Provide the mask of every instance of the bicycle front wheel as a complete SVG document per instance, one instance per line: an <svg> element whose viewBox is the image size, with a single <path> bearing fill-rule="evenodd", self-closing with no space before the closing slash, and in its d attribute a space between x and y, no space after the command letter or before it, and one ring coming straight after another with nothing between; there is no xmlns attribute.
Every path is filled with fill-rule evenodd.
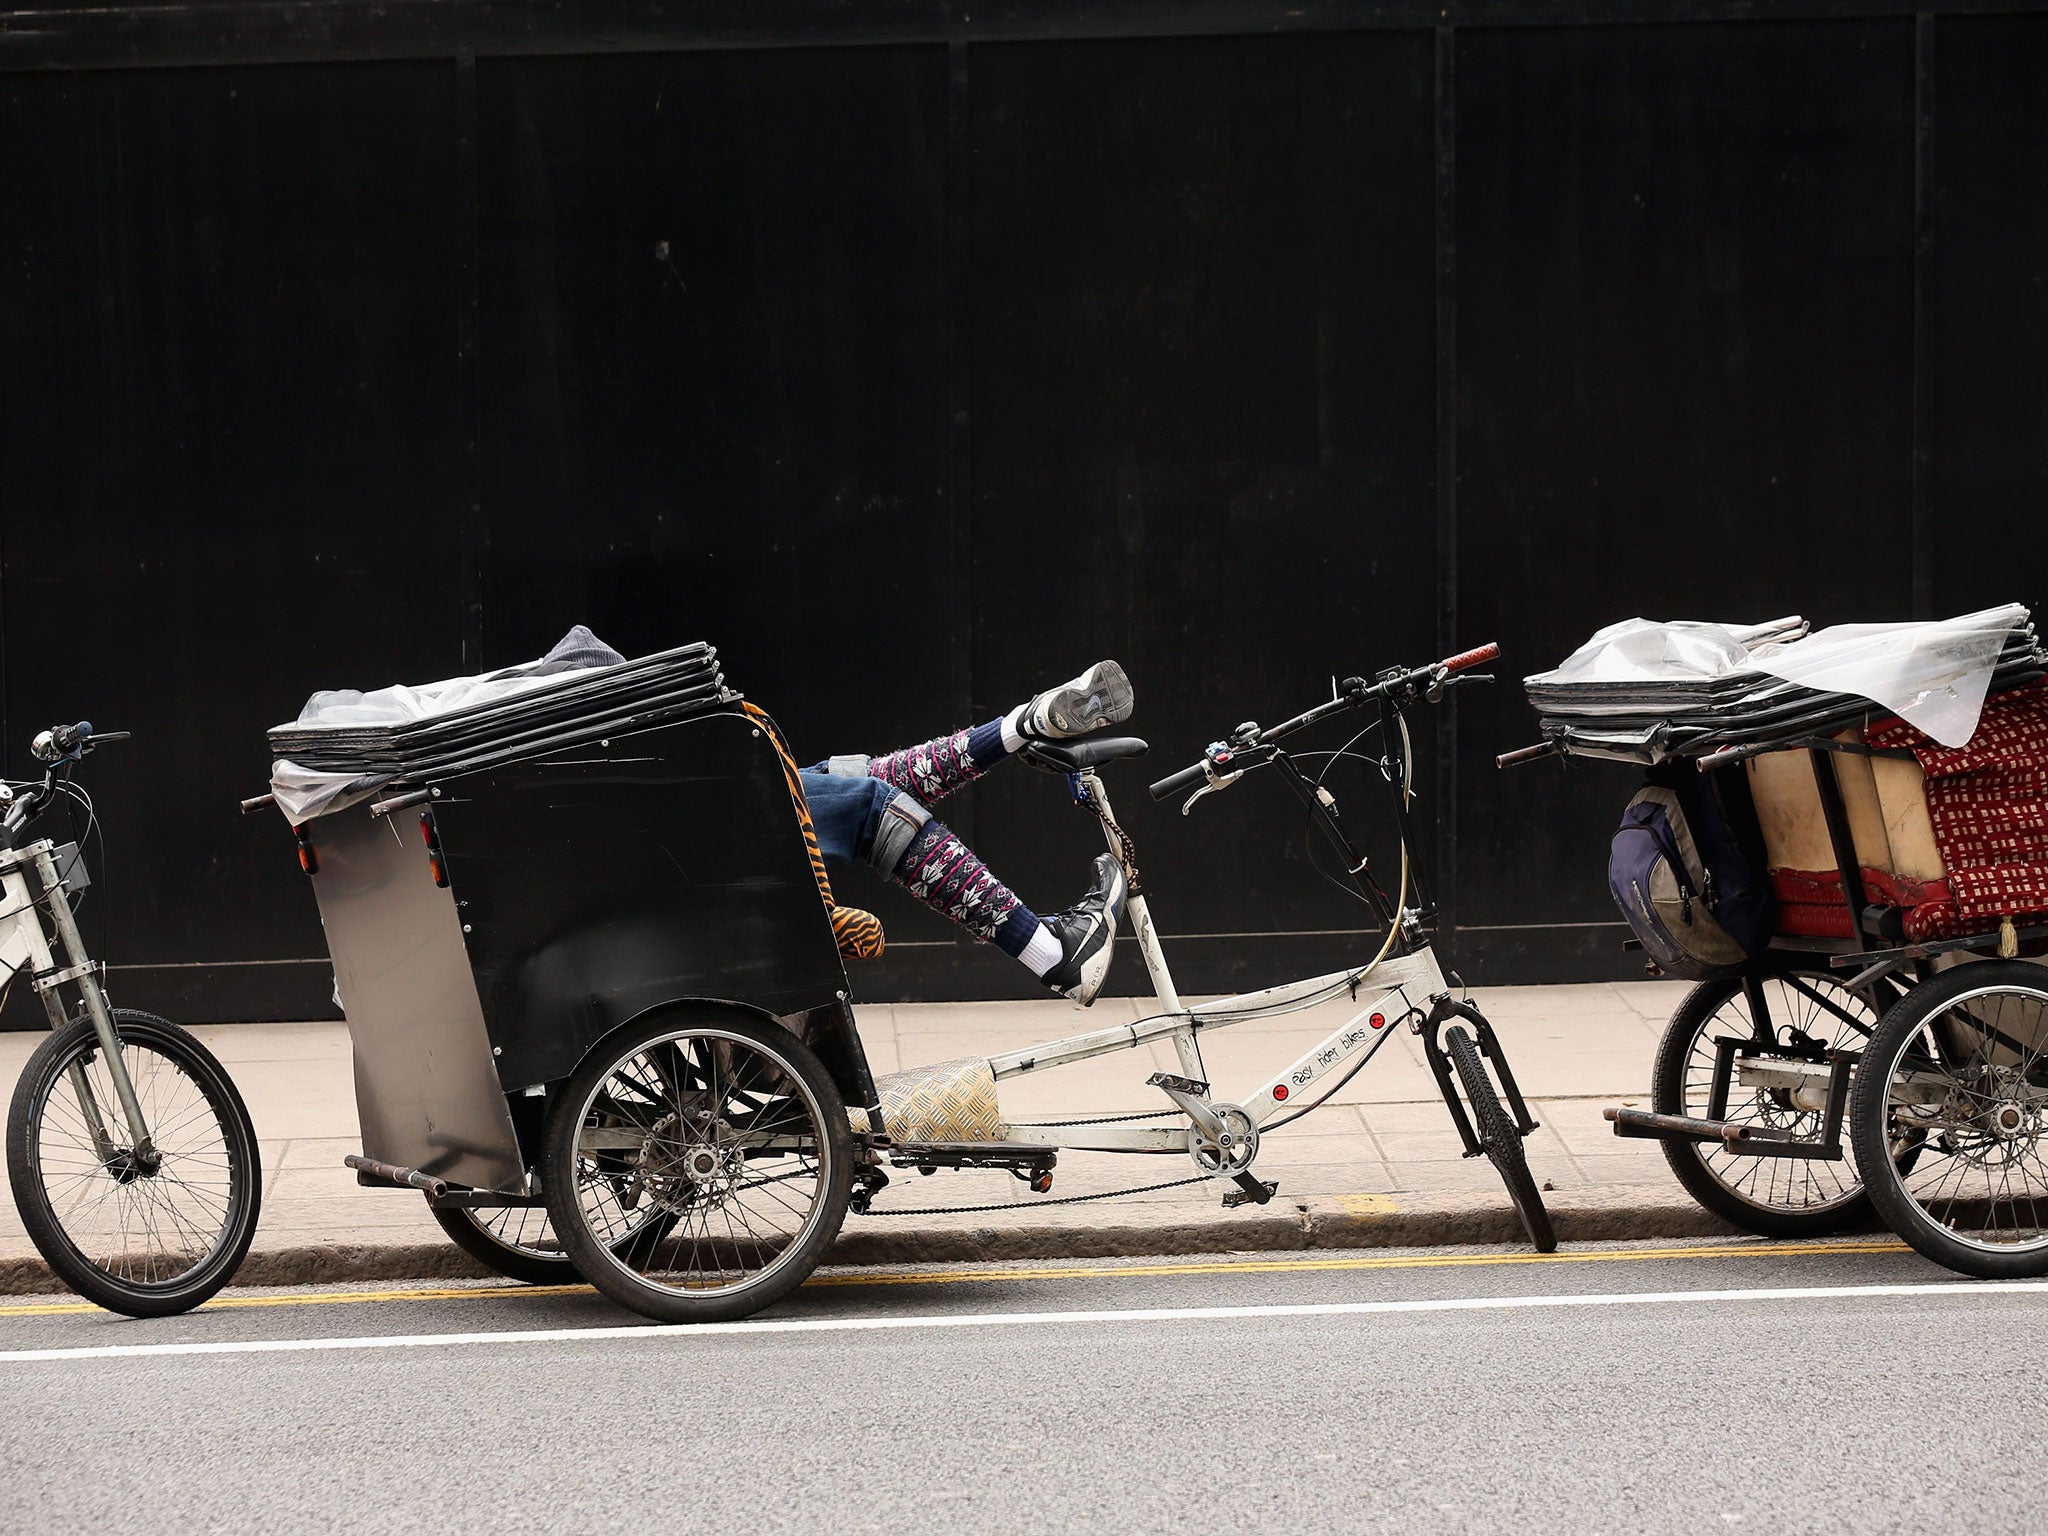
<svg viewBox="0 0 2048 1536"><path fill-rule="evenodd" d="M189 1310L211 1297L234 1275L252 1240L259 1212L261 1177L257 1142L245 1105L218 1061L188 1032L154 1015L115 1009L113 1026L156 1156L139 1156L96 1031L88 1018L75 1021L45 1039L30 1057L13 1094L7 1125L7 1162L13 1196L27 1233L52 1270L77 1293L105 1308L135 1316L164 1316Z"/></svg>
<svg viewBox="0 0 2048 1536"><path fill-rule="evenodd" d="M1527 1164L1520 1131L1502 1102L1482 1062L1475 1039L1466 1029L1454 1025L1445 1031L1443 1042L1472 1112L1475 1129L1485 1153L1502 1178L1531 1243L1538 1253L1552 1253L1557 1245L1553 1225Z"/></svg>

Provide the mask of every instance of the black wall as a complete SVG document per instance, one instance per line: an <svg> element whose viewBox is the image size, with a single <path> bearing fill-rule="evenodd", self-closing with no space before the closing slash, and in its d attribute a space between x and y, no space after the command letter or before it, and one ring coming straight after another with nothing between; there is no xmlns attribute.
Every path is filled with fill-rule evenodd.
<svg viewBox="0 0 2048 1536"><path fill-rule="evenodd" d="M883 748L994 712L1105 653L1131 669L1154 758L1113 780L1186 990L1254 981L1355 950L1361 912L1318 880L1278 786L1251 782L1184 820L1139 787L1239 720L1291 714L1347 674L1499 639L1504 685L1441 712L1424 747L1424 856L1467 980L1629 975L1601 874L1626 770L1491 767L1533 730L1514 680L1618 617L1921 617L2048 595L2041 512L2048 487L2048 17L2035 6L1827 6L1462 4L849 5L536 7L481 3L201 4L12 14L0 35L0 761L19 774L36 727L79 715L138 733L89 764L110 853L85 915L123 1002L197 1020L325 1012L321 934L279 818L235 813L267 776L261 734L317 687L428 679L530 657L579 620L629 653L707 637L807 755ZM1078 895L1095 834L1053 783L1016 770L942 809L1034 906ZM883 913L893 951L854 978L862 996L1026 995L1014 966L856 874L841 893ZM1374 781L1348 763L1331 780L1386 853Z"/></svg>

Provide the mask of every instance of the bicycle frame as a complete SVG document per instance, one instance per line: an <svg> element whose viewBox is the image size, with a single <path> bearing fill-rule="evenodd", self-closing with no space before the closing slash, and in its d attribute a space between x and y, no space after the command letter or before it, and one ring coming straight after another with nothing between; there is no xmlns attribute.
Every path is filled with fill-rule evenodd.
<svg viewBox="0 0 2048 1536"><path fill-rule="evenodd" d="M1182 1077L1154 1074L1149 1085L1159 1087L1185 1115L1187 1123L1168 1127L1003 1125L998 1135L1007 1143L1073 1150L1144 1153L1188 1152L1191 1127L1212 1138L1225 1127L1219 1110L1241 1111L1254 1132L1282 1111L1307 1112L1295 1103L1297 1096L1336 1074L1360 1070L1403 1023L1423 1038L1426 1057L1470 1156L1482 1148L1453 1084L1450 1066L1437 1042L1435 1026L1452 1017L1464 1017L1476 1027L1482 1052L1493 1061L1517 1124L1525 1135L1536 1128L1490 1025L1475 1007L1454 1000L1430 946L1419 938L1420 909L1392 910L1375 888L1356 879L1366 866L1336 822L1333 804L1316 795L1285 753L1273 748L1272 758L1346 859L1352 878L1396 928L1389 950L1374 963L1189 1006L1180 999L1144 895L1134 889L1126 901L1131 925L1162 1012L1153 1017L992 1056L988 1061L997 1082L1165 1039L1173 1042ZM1200 1034L1348 993L1353 1001L1369 996L1338 1028L1243 1098L1212 1100L1200 1048ZM1101 820L1112 856L1127 860L1106 791L1094 769L1075 775L1080 792ZM1233 1176L1254 1200L1267 1198L1242 1171Z"/></svg>
<svg viewBox="0 0 2048 1536"><path fill-rule="evenodd" d="M156 1150L119 1045L95 963L88 956L67 897L67 884L56 862L56 844L47 839L0 851L0 961L14 968L28 967L30 980L41 999L54 1031L69 1023L62 990L66 983L74 986L92 1023L129 1132L127 1149L110 1132L78 1064L67 1073L98 1155L105 1161L128 1149L140 1163L154 1163ZM59 967L38 911L46 909L65 963Z"/></svg>

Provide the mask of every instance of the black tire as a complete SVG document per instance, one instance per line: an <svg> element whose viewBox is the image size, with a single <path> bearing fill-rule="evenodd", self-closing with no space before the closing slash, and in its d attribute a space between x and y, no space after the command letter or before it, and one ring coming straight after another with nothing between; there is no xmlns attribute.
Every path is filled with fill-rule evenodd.
<svg viewBox="0 0 2048 1536"><path fill-rule="evenodd" d="M530 1285L577 1284L583 1279L570 1255L554 1240L552 1223L544 1209L531 1207L443 1208L429 1205L430 1213L452 1241L480 1263L501 1276Z"/></svg>
<svg viewBox="0 0 2048 1536"><path fill-rule="evenodd" d="M244 1102L218 1062L192 1035L159 1017L115 1009L113 1023L161 1163L145 1172L125 1158L128 1126L100 1057L100 1043L89 1019L80 1019L49 1035L31 1055L13 1092L7 1127L7 1162L12 1193L28 1235L53 1271L78 1294L110 1310L144 1318L182 1313L206 1301L233 1277L253 1238L260 1208L261 1168L255 1135ZM87 1135L88 1124L68 1074L78 1066L91 1101L117 1150L103 1158ZM166 1234L186 1236L180 1251L172 1251Z"/></svg>
<svg viewBox="0 0 2048 1536"><path fill-rule="evenodd" d="M710 1322L745 1317L779 1300L811 1273L827 1252L846 1215L852 1180L852 1137L843 1098L817 1056L789 1031L749 1013L692 1009L671 1011L627 1024L590 1051L552 1107L544 1139L542 1178L554 1230L585 1277L611 1300L663 1322ZM636 1209L644 1198L675 1220L650 1223ZM607 1138L602 1146L579 1148L587 1128Z"/></svg>
<svg viewBox="0 0 2048 1536"><path fill-rule="evenodd" d="M1527 1165L1520 1131L1502 1102L1484 1066L1474 1037L1464 1028L1453 1024L1444 1031L1443 1044L1462 1086L1482 1148L1502 1178L1531 1243L1538 1253L1551 1253L1558 1243L1550 1217Z"/></svg>
<svg viewBox="0 0 2048 1536"><path fill-rule="evenodd" d="M1704 1208L1753 1233L1780 1239L1817 1238L1869 1219L1871 1208L1852 1144L1842 1162L1740 1156L1719 1145L1670 1136L1661 1141L1665 1157L1682 1187ZM1753 1035L1751 1008L1741 977L1702 981L1680 1002L1662 1036L1653 1072L1651 1105L1658 1114L1706 1116L1716 1037ZM1875 1007L1843 986L1841 976L1820 966L1793 966L1760 980L1776 1039L1788 1041L1787 1026L1794 1027L1828 1047L1861 1051L1878 1018ZM1817 1137L1824 1121L1821 1112L1796 1108L1783 1089L1731 1087L1727 1119L1791 1130L1805 1138ZM1861 1031L1817 1000L1814 993L1862 1021Z"/></svg>
<svg viewBox="0 0 2048 1536"><path fill-rule="evenodd" d="M525 1284L546 1286L580 1284L584 1278L569 1254L554 1236L553 1222L544 1207L436 1207L429 1203L430 1212L449 1238L479 1262L500 1275ZM644 1224L614 1248L622 1250L635 1241L644 1241ZM664 1233L673 1226L673 1219L660 1218Z"/></svg>
<svg viewBox="0 0 2048 1536"><path fill-rule="evenodd" d="M2048 1087L2048 968L2014 961L1964 963L1917 986L1886 1010L1859 1064L1852 1096L1853 1134L1875 1206L1894 1232L1924 1256L1960 1273L1990 1279L2030 1278L2048 1274L2048 1111L2038 1096Z"/></svg>

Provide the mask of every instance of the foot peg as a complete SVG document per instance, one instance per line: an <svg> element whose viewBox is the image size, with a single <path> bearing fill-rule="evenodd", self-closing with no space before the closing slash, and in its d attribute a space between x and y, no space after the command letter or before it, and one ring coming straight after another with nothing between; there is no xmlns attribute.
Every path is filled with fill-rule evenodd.
<svg viewBox="0 0 2048 1536"><path fill-rule="evenodd" d="M1265 1205L1277 1194L1278 1182L1261 1180L1247 1173L1236 1175L1234 1181L1240 1186L1237 1192L1226 1194L1222 1199L1223 1209L1234 1209L1249 1204Z"/></svg>

